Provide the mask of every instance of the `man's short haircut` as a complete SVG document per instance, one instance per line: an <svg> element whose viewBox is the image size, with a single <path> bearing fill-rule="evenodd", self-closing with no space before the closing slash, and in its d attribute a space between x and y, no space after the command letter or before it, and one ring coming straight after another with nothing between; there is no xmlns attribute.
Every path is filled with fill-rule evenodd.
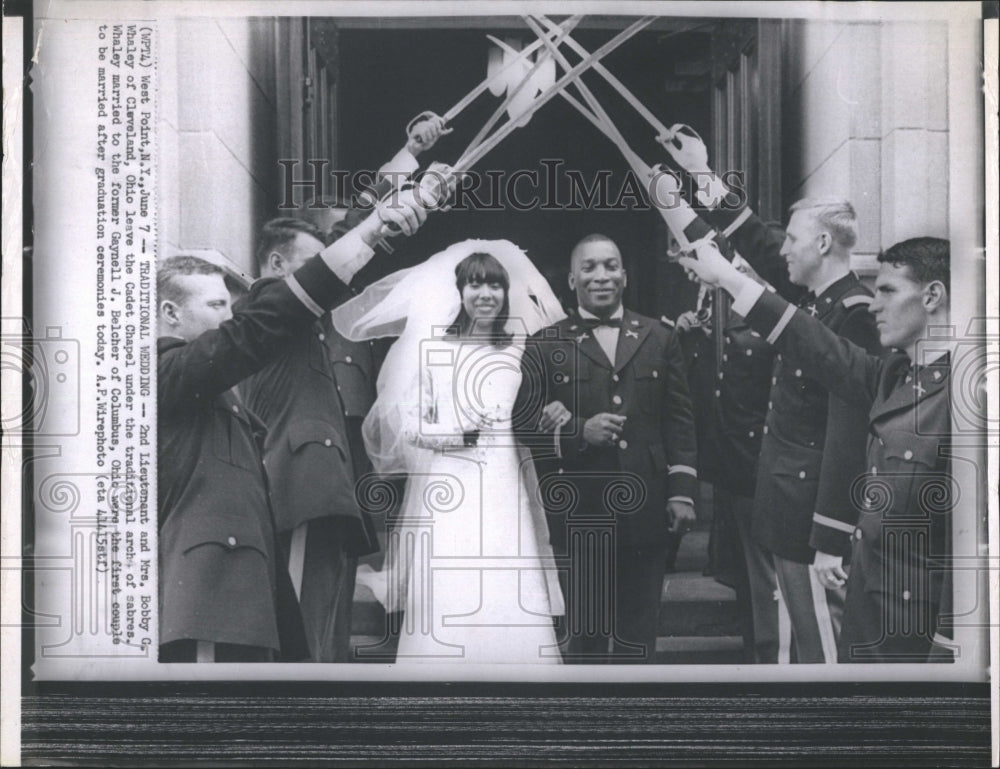
<svg viewBox="0 0 1000 769"><path fill-rule="evenodd" d="M572 264L574 255L580 247L592 243L609 243L617 249L618 247L614 240L603 234L597 233L593 233L586 236L576 243L571 251L571 266Z"/></svg>
<svg viewBox="0 0 1000 769"><path fill-rule="evenodd" d="M950 242L944 239L931 237L917 237L900 242L881 252L877 258L879 263L888 263L896 267L908 266L916 282L924 284L939 280L950 294Z"/></svg>
<svg viewBox="0 0 1000 769"><path fill-rule="evenodd" d="M323 234L317 226L307 220L288 217L274 218L263 225L259 238L256 251L256 258L259 269L263 269L266 265L269 254L276 250L280 252L296 238L301 233L311 236L324 243L326 242Z"/></svg>
<svg viewBox="0 0 1000 769"><path fill-rule="evenodd" d="M849 201L837 198L804 198L794 203L789 210L791 214L800 211L808 211L819 225L830 233L833 240L841 249L850 250L856 244L858 235L857 218L855 210Z"/></svg>
<svg viewBox="0 0 1000 769"><path fill-rule="evenodd" d="M157 272L157 302L162 303L165 299L180 304L187 298L188 292L175 278L182 276L197 275L219 275L225 278L225 271L219 266L199 257L190 255L177 255L165 259L159 266Z"/></svg>

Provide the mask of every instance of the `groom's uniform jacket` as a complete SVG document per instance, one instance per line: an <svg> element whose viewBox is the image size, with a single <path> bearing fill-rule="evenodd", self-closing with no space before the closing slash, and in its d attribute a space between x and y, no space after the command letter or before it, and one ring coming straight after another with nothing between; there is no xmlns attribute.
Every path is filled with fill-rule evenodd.
<svg viewBox="0 0 1000 769"><path fill-rule="evenodd" d="M696 439L683 356L674 330L654 320L625 309L613 364L603 351L587 321L573 315L529 338L522 363L523 379L514 412L514 425L522 441L531 448L536 461L543 502L550 516L550 534L557 556L566 545L566 524L614 520L618 538L624 536L630 550L647 552L665 547L669 522L664 505L669 497L696 497ZM628 417L616 446L592 447L583 440L583 425L591 416L605 412ZM536 430L542 407L555 400L562 401L573 417L556 435Z"/></svg>

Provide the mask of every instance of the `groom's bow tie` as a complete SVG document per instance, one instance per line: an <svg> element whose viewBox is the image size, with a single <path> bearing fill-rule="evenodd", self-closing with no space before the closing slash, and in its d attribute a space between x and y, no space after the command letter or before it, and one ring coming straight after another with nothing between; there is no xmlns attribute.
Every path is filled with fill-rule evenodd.
<svg viewBox="0 0 1000 769"><path fill-rule="evenodd" d="M622 318L610 318L606 319L594 318L583 318L581 319L583 326L589 330L602 326L621 329L622 325Z"/></svg>

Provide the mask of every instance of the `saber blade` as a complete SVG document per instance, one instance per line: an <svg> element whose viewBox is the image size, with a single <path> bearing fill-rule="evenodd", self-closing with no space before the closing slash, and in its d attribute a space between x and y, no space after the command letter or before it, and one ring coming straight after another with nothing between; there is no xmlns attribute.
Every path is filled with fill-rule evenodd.
<svg viewBox="0 0 1000 769"><path fill-rule="evenodd" d="M464 154L468 154L481 144L490 131L500 118L509 108L514 99L532 82L534 76L551 56L547 51L544 55L540 55L534 64L513 90L509 91L506 98L485 123L469 144ZM572 28L583 16L573 18L577 21L562 31L557 35L556 46L568 35ZM527 114L528 120L533 112L523 111L518 117L516 124L523 124L521 120ZM536 41L543 45L548 38ZM507 115L514 122L513 116Z"/></svg>
<svg viewBox="0 0 1000 769"><path fill-rule="evenodd" d="M674 132L665 126L621 81L602 64L596 62L592 68L599 74L657 131L658 135L670 139ZM587 50L569 35L562 39L576 54L584 57L588 55ZM545 35L548 39L552 29L557 26L551 20L541 15L533 16L551 30ZM545 39L539 39L538 42L545 44Z"/></svg>
<svg viewBox="0 0 1000 769"><path fill-rule="evenodd" d="M638 20L584 59L540 95L521 115L505 124L492 136L477 146L468 150L453 166L453 170L459 173L467 170L496 146L517 127L569 85L577 81L592 64L610 53L651 23L657 17L649 16Z"/></svg>
<svg viewBox="0 0 1000 769"><path fill-rule="evenodd" d="M543 41L539 39L533 42L517 53L517 56L492 75L485 79L443 115L443 119L447 123L456 117L498 79L519 63L523 62L543 45ZM567 19L559 25L547 20L552 26L552 38L558 38L573 30L583 17L578 15Z"/></svg>

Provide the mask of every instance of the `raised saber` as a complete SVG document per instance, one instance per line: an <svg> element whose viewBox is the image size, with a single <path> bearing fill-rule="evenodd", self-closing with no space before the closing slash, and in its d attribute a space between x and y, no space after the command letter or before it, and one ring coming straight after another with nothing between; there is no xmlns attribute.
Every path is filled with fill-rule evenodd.
<svg viewBox="0 0 1000 769"><path fill-rule="evenodd" d="M560 95L585 117L617 147L636 174L647 179L652 179L651 169L632 149L587 86L581 82L576 85L590 106L585 106L574 97L563 90ZM654 206L677 241L682 252L693 250L693 245L681 228L672 220L665 209L658 205L658 200L653 200ZM525 18L526 22L536 31L541 31L532 20ZM561 53L555 52L556 60L565 61ZM654 196L650 190L650 198Z"/></svg>
<svg viewBox="0 0 1000 769"><path fill-rule="evenodd" d="M592 68L603 77L657 132L657 140L664 145L672 140L676 131L667 127L612 73L600 63L595 63ZM574 39L568 35L561 40L582 57L588 56L588 51ZM534 17L551 29L556 26L553 22L544 16ZM688 130L696 136L696 132L688 126L683 125L676 127ZM543 44L548 38L548 33L537 32L545 35L544 39L540 38L537 42Z"/></svg>
<svg viewBox="0 0 1000 769"><path fill-rule="evenodd" d="M515 65L525 60L543 45L543 39L538 39L520 51L514 51L516 57L473 89L442 116L445 123L449 122L459 115L462 111L497 80ZM574 28L583 17L578 15L567 19L558 25L546 19L551 26L550 34L554 37L560 37Z"/></svg>
<svg viewBox="0 0 1000 769"><path fill-rule="evenodd" d="M654 21L656 16L642 17L585 58L549 87L520 114L503 125L494 134L477 146L468 148L464 154L453 164L449 171L452 176L465 172L494 148L508 135L554 97L569 85L577 81L590 66L619 47L636 34ZM440 174L425 174L419 185L423 192L436 202L442 202L442 184L444 180ZM398 235L398 231L384 224L380 231L383 236Z"/></svg>
<svg viewBox="0 0 1000 769"><path fill-rule="evenodd" d="M607 125L587 108L571 95L563 93L564 98L610 140L616 145L636 174L648 178L650 169L644 161L631 149L617 130ZM687 252L692 250L694 246L682 229L676 226L661 206L656 205L657 201L653 201L654 205L677 242L682 252Z"/></svg>
<svg viewBox="0 0 1000 769"><path fill-rule="evenodd" d="M442 118L445 124L458 115L493 83L506 72L539 49L549 39L547 35L536 40L524 49L518 52L505 45L501 45L501 50L506 49L516 56L493 75L489 76L452 107ZM521 91L550 56L547 54L538 60L487 122L467 149L466 154L476 147L507 108L514 97ZM561 42L584 17L581 15L568 17L561 25L554 25L553 38ZM438 200L442 195L440 180L436 177L429 177L424 187L427 194ZM392 225L384 224L380 229L380 236L384 248L391 252L391 248L384 238L399 235L399 229ZM422 119L436 117L435 113L427 111L419 114L411 120L407 127L408 136L414 125Z"/></svg>
<svg viewBox="0 0 1000 769"><path fill-rule="evenodd" d="M566 87L579 79L588 68L621 45L655 20L656 17L648 16L638 20L584 59L554 83L515 119L511 119L494 134L475 148L470 148L455 163L452 170L459 173L465 171L477 162L497 145L504 138Z"/></svg>
<svg viewBox="0 0 1000 769"><path fill-rule="evenodd" d="M508 109L512 102L531 81L533 77L551 56L547 51L544 57L540 55L532 67L515 87L509 91L505 100L501 103L472 140L466 150L466 154L480 144L499 119ZM567 27L561 30L556 36L556 46L562 41L583 17L577 16L567 20ZM542 45L553 42L546 36L535 41ZM500 44L501 49L514 50L504 44ZM496 38L490 38L497 43ZM520 117L517 122L521 123Z"/></svg>
<svg viewBox="0 0 1000 769"><path fill-rule="evenodd" d="M447 111L441 118L445 126L449 123L491 86L495 82L515 66L523 62L543 45L543 40L538 39L522 50L518 51L510 49L514 57L505 65L493 74L488 76ZM582 20L583 16L575 16L565 19L560 26L551 21L553 28L551 34L560 41ZM433 111L423 111L410 120L406 127L406 131L408 138L414 126L422 120L438 117Z"/></svg>
<svg viewBox="0 0 1000 769"><path fill-rule="evenodd" d="M582 113L594 122L619 149L633 168L637 173L647 165L633 152L622 134L585 83L580 79L575 84L592 114ZM568 70L570 66L567 59L554 45L548 38L538 23L528 16L523 16L524 20L539 37L549 50L552 55L563 68ZM560 94L574 106L582 112L583 106L564 90Z"/></svg>

